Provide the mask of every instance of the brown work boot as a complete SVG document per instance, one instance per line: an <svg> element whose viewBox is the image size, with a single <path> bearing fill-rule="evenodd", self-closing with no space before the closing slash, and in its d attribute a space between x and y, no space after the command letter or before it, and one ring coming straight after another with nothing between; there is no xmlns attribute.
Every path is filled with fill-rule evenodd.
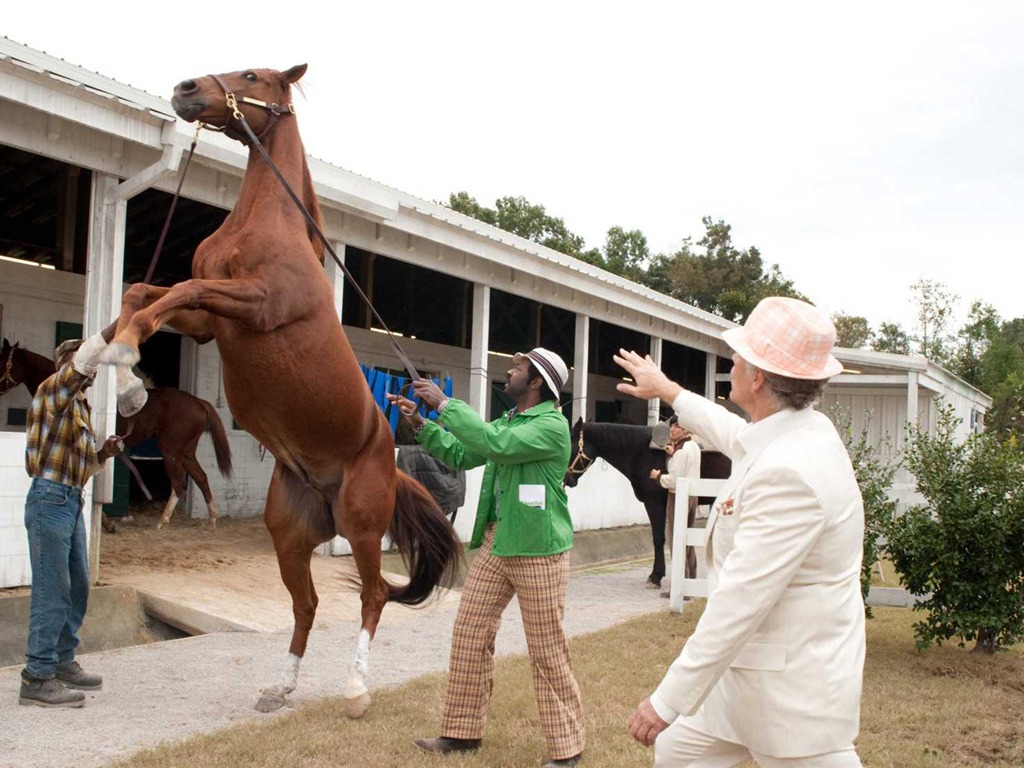
<svg viewBox="0 0 1024 768"><path fill-rule="evenodd" d="M98 690L102 688L103 679L101 675L85 672L77 661L72 661L58 665L56 669L56 677L65 687L80 690Z"/></svg>
<svg viewBox="0 0 1024 768"><path fill-rule="evenodd" d="M19 705L32 705L44 707L82 707L85 703L85 693L68 689L55 678L44 679L32 677L22 673L19 700Z"/></svg>
<svg viewBox="0 0 1024 768"><path fill-rule="evenodd" d="M444 737L418 739L414 740L414 744L424 751L441 753L474 751L481 746L482 739L465 739Z"/></svg>

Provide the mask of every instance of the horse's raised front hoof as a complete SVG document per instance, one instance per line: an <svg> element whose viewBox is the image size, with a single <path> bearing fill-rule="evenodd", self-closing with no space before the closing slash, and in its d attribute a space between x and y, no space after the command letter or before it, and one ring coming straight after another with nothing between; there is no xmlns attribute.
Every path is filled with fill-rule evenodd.
<svg viewBox="0 0 1024 768"><path fill-rule="evenodd" d="M141 357L138 348L130 346L122 342L112 341L103 351L100 357L100 361L107 364L133 366L139 362Z"/></svg>
<svg viewBox="0 0 1024 768"><path fill-rule="evenodd" d="M255 706L256 710L263 713L267 713L275 711L284 706L286 702L285 696L278 692L271 690L263 690L261 695Z"/></svg>
<svg viewBox="0 0 1024 768"><path fill-rule="evenodd" d="M371 701L371 695L367 692L353 698L345 698L345 715L350 719L359 719L366 713L369 708Z"/></svg>

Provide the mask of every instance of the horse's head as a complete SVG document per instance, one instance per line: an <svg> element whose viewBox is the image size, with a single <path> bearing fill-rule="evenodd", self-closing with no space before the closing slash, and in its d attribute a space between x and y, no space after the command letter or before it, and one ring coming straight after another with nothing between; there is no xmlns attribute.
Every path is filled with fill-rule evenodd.
<svg viewBox="0 0 1024 768"><path fill-rule="evenodd" d="M171 103L176 113L187 122L200 121L215 128L230 129L237 124L236 110L241 113L256 135L261 136L283 114L291 114L290 86L304 75L308 66L302 63L282 72L269 69L251 69L219 75L211 75L182 81L175 88ZM242 138L244 134L233 131L229 134L236 138Z"/></svg>
<svg viewBox="0 0 1024 768"><path fill-rule="evenodd" d="M563 485L567 487L576 487L580 477L590 466L597 457L595 448L588 442L582 417L573 426L571 433L572 450L567 470L563 480Z"/></svg>
<svg viewBox="0 0 1024 768"><path fill-rule="evenodd" d="M0 396L19 385L23 379L23 367L19 360L18 350L20 345L16 342L13 346L4 337L0 354Z"/></svg>

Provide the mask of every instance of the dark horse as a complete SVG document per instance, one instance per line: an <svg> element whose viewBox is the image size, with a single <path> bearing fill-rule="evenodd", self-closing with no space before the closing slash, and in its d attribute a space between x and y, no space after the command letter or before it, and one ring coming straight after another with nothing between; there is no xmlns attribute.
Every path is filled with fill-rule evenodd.
<svg viewBox="0 0 1024 768"><path fill-rule="evenodd" d="M263 516L273 539L282 578L291 595L295 622L288 657L279 683L264 689L256 708L267 712L281 707L295 686L318 602L309 564L314 548L340 534L349 540L361 586L362 622L344 693L349 717L362 716L371 702L366 685L371 640L387 601L418 605L429 599L437 585L451 585L461 554L461 544L449 521L424 487L396 469L391 428L374 400L337 315L332 286L322 265L323 246L245 131L247 124L316 222L322 220L291 100L291 87L306 71L305 64L283 71L252 69L183 81L176 86L171 105L186 122L199 121L249 145L249 161L236 205L220 227L195 250L192 278L169 288L136 284L125 293L115 337L103 354L105 363L132 364L138 360L138 346L166 323L202 342L215 341L220 351L225 392L234 418L276 458ZM386 533L408 560L409 583L392 585L381 574L381 541Z"/></svg>
<svg viewBox="0 0 1024 768"><path fill-rule="evenodd" d="M191 477L201 491L207 506L211 524L215 526L219 514L205 472L194 455L202 433L208 430L212 439L219 470L226 477L230 477L232 465L230 448L221 419L209 402L175 388L150 388L145 406L134 416L126 419L118 414L116 432L123 437L127 449L155 436L164 460L164 467L172 487L171 495L158 523L158 528L168 523L179 499L184 497L186 476ZM0 359L0 395L23 383L33 396L40 383L55 372L55 365L50 358L20 347L16 342L13 346L4 338ZM105 519L105 527L112 532L112 524Z"/></svg>
<svg viewBox="0 0 1024 768"><path fill-rule="evenodd" d="M644 504L651 525L654 550L654 564L648 580L652 585L659 585L666 572L665 547L666 516L668 492L659 482L650 478L651 469L664 469L667 457L663 450L651 447L653 427L592 422L585 423L579 418L572 428L572 452L564 483L567 487L575 487L581 475L599 458L603 458L630 481L636 499ZM701 478L728 478L731 468L731 462L720 452L704 450L701 455Z"/></svg>

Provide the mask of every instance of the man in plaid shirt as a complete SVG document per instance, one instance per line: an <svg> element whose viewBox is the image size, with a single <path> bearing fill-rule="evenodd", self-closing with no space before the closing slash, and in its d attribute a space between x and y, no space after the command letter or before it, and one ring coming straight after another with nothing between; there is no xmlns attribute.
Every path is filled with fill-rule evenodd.
<svg viewBox="0 0 1024 768"><path fill-rule="evenodd" d="M83 487L108 458L124 449L119 437L111 435L97 452L91 420L91 410L85 394L96 374L100 355L115 327L87 339L64 341L55 352L57 371L38 387L27 418L26 470L33 479L26 501L25 522L28 535L32 576L29 637L18 703L25 705L83 707L85 691L102 688L102 676L85 672L74 658L80 627L86 611L90 583L83 506ZM123 366L117 372L118 408L125 417L136 414L146 402L145 386Z"/></svg>

